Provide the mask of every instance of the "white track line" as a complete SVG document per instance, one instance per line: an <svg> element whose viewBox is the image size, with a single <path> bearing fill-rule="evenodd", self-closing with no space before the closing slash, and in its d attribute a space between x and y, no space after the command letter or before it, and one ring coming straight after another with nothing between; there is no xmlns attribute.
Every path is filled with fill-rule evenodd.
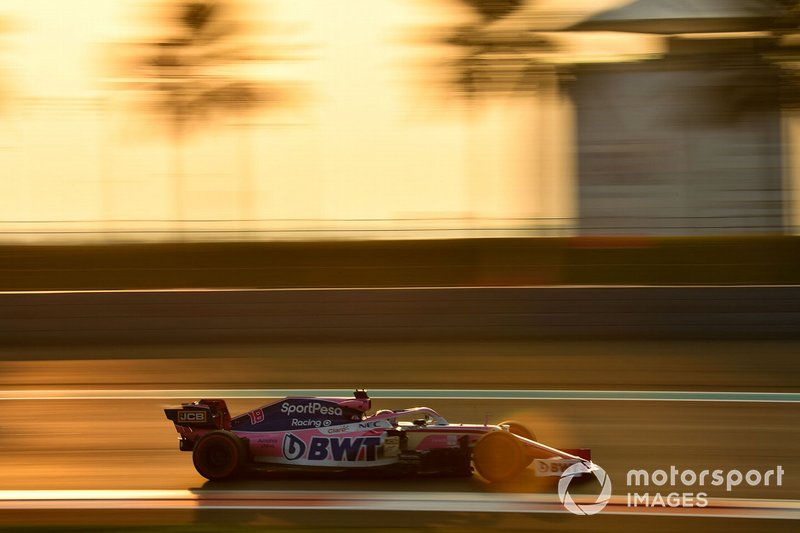
<svg viewBox="0 0 800 533"><path fill-rule="evenodd" d="M648 289L656 291L670 290L678 288L683 289L738 289L761 288L794 288L798 285L739 285L733 286L715 285L587 285L519 285L511 286L477 285L462 286L454 285L432 286L410 286L330 287L284 287L262 288L235 287L205 288L122 289L84 289L62 290L6 290L0 291L0 295L12 295L16 296L54 294L101 294L134 293L144 294L159 293L217 293L246 292L251 293L274 292L303 292L366 291L458 291L481 290L512 291L522 289L550 290L555 291L568 289Z"/></svg>
<svg viewBox="0 0 800 533"><path fill-rule="evenodd" d="M220 491L152 490L56 490L52 491L0 491L0 510L100 510L119 509L142 510L165 509L185 509L329 510L514 513L568 513L555 495L542 494L470 493L447 492L347 491L326 492L322 491ZM756 500L725 498L709 498L707 507L628 507L626 496L614 496L601 514L664 516L754 518L800 520L800 500ZM594 497L577 497L576 503L594 503Z"/></svg>
<svg viewBox="0 0 800 533"><path fill-rule="evenodd" d="M370 396L375 399L474 400L527 400L628 401L711 402L778 403L800 403L800 393L687 391L596 391L574 390L472 390L381 389L370 391ZM145 400L219 398L280 398L288 396L352 397L352 389L129 389L41 389L37 390L0 390L0 401L5 400Z"/></svg>

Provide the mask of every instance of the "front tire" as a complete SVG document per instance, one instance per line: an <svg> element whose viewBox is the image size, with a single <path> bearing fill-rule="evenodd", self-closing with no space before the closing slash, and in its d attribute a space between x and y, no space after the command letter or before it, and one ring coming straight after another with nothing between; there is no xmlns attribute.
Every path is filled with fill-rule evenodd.
<svg viewBox="0 0 800 533"><path fill-rule="evenodd" d="M475 445L472 456L473 462L479 474L490 482L500 482L507 481L518 475L527 465L528 459L525 455L522 444L512 435L504 431L493 431L482 436Z"/></svg>
<svg viewBox="0 0 800 533"><path fill-rule="evenodd" d="M193 463L198 473L207 479L214 481L230 479L240 473L245 464L247 455L245 443L235 435L227 431L212 431L202 437L196 444L193 451Z"/></svg>
<svg viewBox="0 0 800 533"><path fill-rule="evenodd" d="M516 435L535 441L537 440L535 434L531 431L525 426L518 422L512 420L508 420L500 423L501 426L505 425L509 426L509 432ZM526 456L525 468L533 461L534 457L530 456Z"/></svg>

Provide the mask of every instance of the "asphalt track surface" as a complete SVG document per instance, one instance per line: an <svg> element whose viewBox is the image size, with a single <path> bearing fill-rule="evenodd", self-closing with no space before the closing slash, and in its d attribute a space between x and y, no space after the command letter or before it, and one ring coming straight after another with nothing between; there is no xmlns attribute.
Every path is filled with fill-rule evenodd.
<svg viewBox="0 0 800 533"><path fill-rule="evenodd" d="M253 525L303 529L403 527L412 530L670 531L675 529L712 531L797 530L796 511L781 519L737 518L710 518L617 514L578 518L546 504L554 499L555 483L526 473L514 482L491 486L480 479L418 478L398 479L372 475L290 474L255 476L224 484L206 482L193 471L190 454L177 451L176 434L160 410L182 400L174 393L159 399L159 391L224 389L331 388L412 389L614 391L769 393L778 401L701 401L582 399L376 399L374 409L428 404L456 423L517 419L533 429L541 441L555 446L592 448L593 456L614 481L614 496L626 496L626 472L631 469L730 469L767 471L780 465L785 471L781 486L704 487L710 498L746 500L786 510L800 501L800 427L800 403L785 400L800 392L800 365L796 361L800 342L559 342L520 343L317 344L100 347L0 348L0 473L0 501L20 501L33 490L58 491L49 497L72 499L61 511L35 511L20 505L0 509L0 525L69 523L92 524L169 523ZM299 509L240 505L236 510L193 504L184 510L167 505L148 511L111 509L82 510L74 501L89 489L141 501L142 491L176 491L200 496L221 493L228 500L259 493L262 500L280 495ZM317 507L312 511L291 502L315 493L330 501L336 494L366 494L394 502L421 497L418 511L365 509L335 510ZM526 513L482 509L478 502L507 501L530 496L545 506ZM268 401L252 394L229 401L234 414ZM100 389L113 391L116 399L70 399ZM468 512L445 504L452 498L475 502ZM124 391L155 391L146 398L130 398ZM51 399L32 399L52 390L69 391ZM579 488L589 496L598 490L589 481ZM701 490L679 486L678 492Z"/></svg>

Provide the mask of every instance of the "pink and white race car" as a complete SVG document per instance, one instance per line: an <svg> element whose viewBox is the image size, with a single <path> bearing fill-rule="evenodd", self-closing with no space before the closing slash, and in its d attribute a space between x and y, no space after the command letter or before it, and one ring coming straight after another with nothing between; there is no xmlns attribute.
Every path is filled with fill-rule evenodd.
<svg viewBox="0 0 800 533"><path fill-rule="evenodd" d="M534 435L520 424L508 421L497 425L479 424L451 424L433 409L422 407L399 410L381 410L369 416L371 401L366 391L357 389L351 398L286 397L232 418L223 399L201 400L165 410L166 417L173 422L180 437L180 451L192 451L194 466L201 475L210 480L230 479L248 469L260 467L270 469L337 469L374 468L395 469L402 473L415 474L435 473L470 476L473 464L480 475L488 481L501 482L512 478L534 462L536 476L558 476L571 465L580 463L593 470L589 449L560 450L537 442Z"/></svg>

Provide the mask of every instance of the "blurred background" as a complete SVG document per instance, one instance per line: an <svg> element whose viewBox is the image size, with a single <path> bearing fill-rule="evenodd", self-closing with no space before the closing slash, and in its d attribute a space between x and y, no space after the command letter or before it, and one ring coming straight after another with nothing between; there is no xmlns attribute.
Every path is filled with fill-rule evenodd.
<svg viewBox="0 0 800 533"><path fill-rule="evenodd" d="M632 468L786 468L786 486L746 490L733 496L800 500L797 466L800 311L800 5L782 0L0 0L0 401L6 409L0 425L0 530L18 531L24 525L200 523L215 531L260 521L292 529L318 530L334 523L373 530L395 514L279 512L158 514L32 513L15 508L21 490L253 490L511 492L555 492L529 478L507 487L459 481L300 479L248 480L228 486L202 483L163 417L162 407L212 391L231 393L237 413L265 400L273 389L485 390L730 393L734 401L472 400L436 399L431 405L459 422L519 418L550 445L590 447L623 496L625 471ZM442 513L416 516L409 530L675 530L670 518L604 516L578 525L569 515ZM748 531L746 520L704 518L681 529ZM382 409L427 401L379 400ZM792 520L769 523L791 531ZM750 403L753 392L772 399Z"/></svg>
<svg viewBox="0 0 800 533"><path fill-rule="evenodd" d="M9 289L346 286L627 283L796 283L800 276L796 231L799 214L796 145L798 22L795 2L766 0L690 1L354 0L338 3L309 0L169 1L36 0L0 4L0 249L6 274L0 284Z"/></svg>
<svg viewBox="0 0 800 533"><path fill-rule="evenodd" d="M69 2L35 0L0 4L2 107L0 135L0 237L5 242L74 242L468 237L502 236L794 234L798 223L796 140L796 24L793 2L764 0L642 1L587 0L557 1L404 0L327 2L316 0L248 0L211 2L74 0Z"/></svg>

